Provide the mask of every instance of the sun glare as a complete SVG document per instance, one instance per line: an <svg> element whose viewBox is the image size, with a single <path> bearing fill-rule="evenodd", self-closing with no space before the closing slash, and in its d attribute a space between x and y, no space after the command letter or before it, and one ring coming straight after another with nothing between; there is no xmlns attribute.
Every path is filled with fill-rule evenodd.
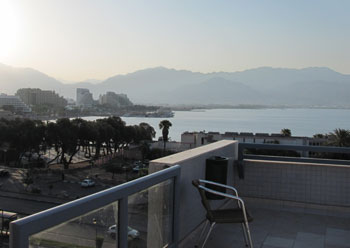
<svg viewBox="0 0 350 248"><path fill-rule="evenodd" d="M16 46L18 39L18 16L16 16L16 13L13 4L8 0L0 0L0 60L9 56L15 51Z"/></svg>

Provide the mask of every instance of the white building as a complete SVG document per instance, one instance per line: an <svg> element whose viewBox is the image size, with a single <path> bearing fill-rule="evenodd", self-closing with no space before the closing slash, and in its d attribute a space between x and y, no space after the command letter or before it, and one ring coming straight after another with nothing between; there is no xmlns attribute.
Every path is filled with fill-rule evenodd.
<svg viewBox="0 0 350 248"><path fill-rule="evenodd" d="M128 98L126 94L117 94L113 92L107 92L106 94L102 95L99 96L99 104L103 105L107 105L112 107L129 106L133 105L131 101Z"/></svg>
<svg viewBox="0 0 350 248"><path fill-rule="evenodd" d="M29 113L31 112L31 108L29 107L17 96L2 94L0 94L0 108L2 108L4 106L13 106L15 111L18 112Z"/></svg>
<svg viewBox="0 0 350 248"><path fill-rule="evenodd" d="M328 140L325 138L301 137L299 136L285 136L281 134L256 133L256 134L245 132L237 133L239 132L226 132L222 134L218 132L186 132L181 135L181 143L189 146L192 148L198 147L204 145L221 140L237 140L241 143L270 144L292 145L311 146L318 146L323 144Z"/></svg>
<svg viewBox="0 0 350 248"><path fill-rule="evenodd" d="M87 89L83 88L77 88L76 93L76 102L77 106L87 107L91 107L92 106L94 102L92 93Z"/></svg>

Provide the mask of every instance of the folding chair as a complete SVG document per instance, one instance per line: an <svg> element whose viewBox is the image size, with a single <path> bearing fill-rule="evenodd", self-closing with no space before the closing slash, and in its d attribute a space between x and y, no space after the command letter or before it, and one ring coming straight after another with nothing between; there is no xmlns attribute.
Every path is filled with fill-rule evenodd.
<svg viewBox="0 0 350 248"><path fill-rule="evenodd" d="M248 222L251 222L253 219L246 209L244 202L238 195L237 190L233 187L218 183L210 181L198 179L191 182L198 190L202 199L202 203L207 212L206 217L207 219L195 246L198 247L199 242L204 234L208 224L210 224L210 228L208 232L202 245L202 248L204 247L208 239L211 232L216 224L225 223L241 223L242 227L246 246L253 248L253 246L249 227ZM222 209L212 210L206 195L206 192L217 195L230 199L237 201L237 207L226 209ZM227 190L233 191L234 194L230 194L221 192L208 188L208 186L218 186L223 188Z"/></svg>

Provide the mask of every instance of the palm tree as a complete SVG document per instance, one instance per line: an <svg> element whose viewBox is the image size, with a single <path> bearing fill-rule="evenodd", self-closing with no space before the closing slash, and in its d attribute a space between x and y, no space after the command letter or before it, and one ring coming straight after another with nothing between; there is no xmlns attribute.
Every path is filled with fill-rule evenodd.
<svg viewBox="0 0 350 248"><path fill-rule="evenodd" d="M287 128L281 130L281 134L284 136L290 137L291 135L291 130L289 129L285 129Z"/></svg>
<svg viewBox="0 0 350 248"><path fill-rule="evenodd" d="M172 124L170 121L166 120L163 120L159 123L159 127L162 131L162 135L164 144L164 152L165 150L166 146L166 142L168 141L169 128L173 125Z"/></svg>
<svg viewBox="0 0 350 248"><path fill-rule="evenodd" d="M335 129L334 132L329 133L328 138L328 144L332 146L345 147L346 147L350 146L350 130L341 129L339 128L340 129Z"/></svg>

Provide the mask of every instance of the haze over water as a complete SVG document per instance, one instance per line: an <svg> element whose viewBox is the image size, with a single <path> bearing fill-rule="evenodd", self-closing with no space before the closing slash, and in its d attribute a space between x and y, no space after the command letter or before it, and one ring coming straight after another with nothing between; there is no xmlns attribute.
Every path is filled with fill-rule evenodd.
<svg viewBox="0 0 350 248"><path fill-rule="evenodd" d="M290 128L293 136L312 136L317 133L328 133L337 128L349 129L350 123L350 110L340 109L214 109L212 110L186 111L175 111L175 118L168 118L173 125L170 129L169 135L171 140L180 141L182 133L186 131L212 131L224 133L225 132L250 132L279 133L282 128ZM156 131L156 138L162 135L158 125L162 118L150 118L128 117L121 118L129 125L139 124L141 122L149 123Z"/></svg>

